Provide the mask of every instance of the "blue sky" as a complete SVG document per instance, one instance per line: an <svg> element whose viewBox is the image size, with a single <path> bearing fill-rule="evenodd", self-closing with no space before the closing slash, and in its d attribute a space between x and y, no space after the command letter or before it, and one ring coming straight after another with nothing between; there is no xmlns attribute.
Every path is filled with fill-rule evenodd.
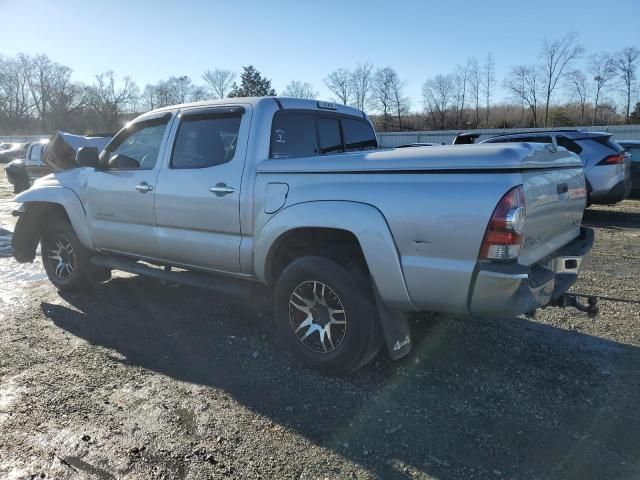
<svg viewBox="0 0 640 480"><path fill-rule="evenodd" d="M90 82L96 73L112 69L120 76L130 75L140 86L174 75L188 75L198 83L203 69L220 67L240 72L242 65L253 64L272 80L273 86L280 92L290 80L309 81L324 99L330 95L322 80L331 71L339 67L349 67L360 61L368 61L379 67L390 65L407 81L407 92L413 99L415 108L421 108L421 84L432 75L449 72L472 55L482 59L491 51L495 58L499 83L506 74L510 65L537 62L542 38L558 39L570 31L578 31L588 54L599 51L615 51L627 46L640 46L640 0L625 0L606 2L590 0L482 1L447 2L371 0L228 1L106 0L95 2L88 0L0 0L0 55L47 53L53 60L73 67L75 80Z"/></svg>

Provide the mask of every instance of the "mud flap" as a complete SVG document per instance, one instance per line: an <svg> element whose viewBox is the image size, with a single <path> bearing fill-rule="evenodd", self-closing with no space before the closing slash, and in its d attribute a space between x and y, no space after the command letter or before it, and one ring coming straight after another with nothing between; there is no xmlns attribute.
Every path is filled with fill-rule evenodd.
<svg viewBox="0 0 640 480"><path fill-rule="evenodd" d="M35 259L37 246L41 238L44 221L44 217L47 211L47 208L28 207L26 211L20 213L12 238L12 254L16 261L23 263L31 262Z"/></svg>
<svg viewBox="0 0 640 480"><path fill-rule="evenodd" d="M374 282L372 278L372 282L379 318L389 355L392 360L397 360L408 354L412 348L411 334L406 312L402 312L392 311L387 308L380 297Z"/></svg>

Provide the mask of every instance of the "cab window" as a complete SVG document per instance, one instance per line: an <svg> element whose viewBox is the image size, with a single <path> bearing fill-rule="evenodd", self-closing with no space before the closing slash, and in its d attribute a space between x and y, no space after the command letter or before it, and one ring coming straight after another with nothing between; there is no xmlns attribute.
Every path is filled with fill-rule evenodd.
<svg viewBox="0 0 640 480"><path fill-rule="evenodd" d="M204 168L220 165L231 161L235 154L241 119L241 114L204 114L200 115L185 116L182 121L178 130L171 160L171 168L177 169Z"/></svg>
<svg viewBox="0 0 640 480"><path fill-rule="evenodd" d="M377 149L378 145L374 130L367 121L349 117L343 115L312 111L281 111L275 114L272 126L270 149L270 158L286 158L333 154L343 152Z"/></svg>
<svg viewBox="0 0 640 480"><path fill-rule="evenodd" d="M374 131L370 124L366 121L347 118L343 118L342 121L345 149L347 151L356 151L377 149L378 145Z"/></svg>
<svg viewBox="0 0 640 480"><path fill-rule="evenodd" d="M167 126L170 114L157 119L141 122L132 126L118 135L114 139L108 146L108 161L117 155L124 156L133 161L127 161L127 169L131 169L150 170L154 168L157 162L163 137Z"/></svg>
<svg viewBox="0 0 640 480"><path fill-rule="evenodd" d="M43 145L39 143L37 143L32 146L29 157L29 160L33 162L40 162L41 160L41 156Z"/></svg>
<svg viewBox="0 0 640 480"><path fill-rule="evenodd" d="M338 118L326 117L321 117L317 119L319 145L320 153L323 154L338 153L343 151L340 127L340 122Z"/></svg>
<svg viewBox="0 0 640 480"><path fill-rule="evenodd" d="M272 127L271 140L271 158L285 158L309 156L318 154L317 133L316 134L315 116L311 114L292 112L281 112L275 116Z"/></svg>

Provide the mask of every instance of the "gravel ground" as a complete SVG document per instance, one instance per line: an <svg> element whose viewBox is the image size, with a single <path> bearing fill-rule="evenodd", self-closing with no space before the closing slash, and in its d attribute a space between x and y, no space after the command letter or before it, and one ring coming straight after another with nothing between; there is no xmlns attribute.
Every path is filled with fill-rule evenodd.
<svg viewBox="0 0 640 480"><path fill-rule="evenodd" d="M601 314L595 320L573 309L547 308L532 318L464 318L440 315L424 315L413 318L416 346L409 358L393 363L380 354L373 364L347 378L327 378L301 368L283 349L274 332L268 298L258 297L252 306L196 289L166 286L154 281L120 274L90 295L60 294L44 279L41 263L19 265L6 255L13 223L9 188L4 178L0 179L0 258L0 349L0 478L93 478L279 478L313 479L330 478L537 478L640 478L640 303L601 301ZM628 200L615 207L591 208L584 222L597 228L597 241L590 263L573 291L634 300L640 300L640 200Z"/></svg>

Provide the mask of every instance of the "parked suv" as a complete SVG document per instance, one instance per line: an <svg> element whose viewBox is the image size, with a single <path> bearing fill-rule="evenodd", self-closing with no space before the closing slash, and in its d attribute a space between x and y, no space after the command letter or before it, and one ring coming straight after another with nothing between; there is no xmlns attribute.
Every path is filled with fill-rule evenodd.
<svg viewBox="0 0 640 480"><path fill-rule="evenodd" d="M620 145L613 140L611 134L604 132L592 132L577 130L551 130L547 131L537 131L495 136L484 140L479 143L529 142L548 143L563 147L572 152L578 154L581 158L587 183L588 203L593 204L613 204L621 201L628 196L631 190L630 162L628 156Z"/></svg>

